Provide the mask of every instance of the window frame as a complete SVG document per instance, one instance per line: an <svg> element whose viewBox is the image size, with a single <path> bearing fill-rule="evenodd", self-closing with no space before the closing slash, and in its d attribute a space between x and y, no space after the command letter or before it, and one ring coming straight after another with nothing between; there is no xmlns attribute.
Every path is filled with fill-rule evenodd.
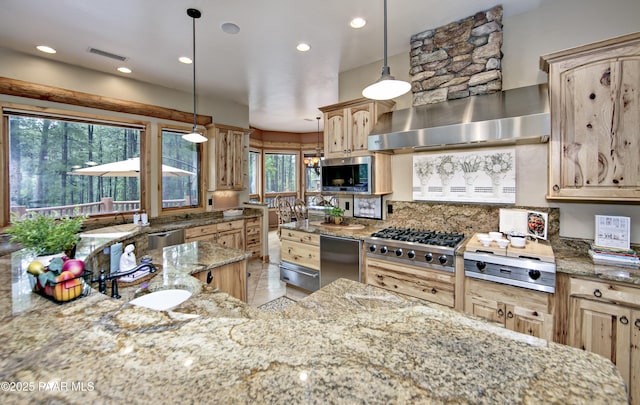
<svg viewBox="0 0 640 405"><path fill-rule="evenodd" d="M263 203L268 203L270 208L274 208L271 203L277 194L286 197L292 197L297 198L300 196L301 184L301 154L299 149L288 149L264 148L262 151L262 185ZM266 190L266 173L265 166L267 154L281 154L296 155L297 162L295 166L296 174L296 190L292 192L282 192L268 193Z"/></svg>
<svg viewBox="0 0 640 405"><path fill-rule="evenodd" d="M182 213L198 213L206 211L206 204L207 196L206 192L209 181L209 162L208 153L209 147L204 147L213 141L209 135L207 129L203 127L197 127L209 140L205 142L197 144L200 150L199 164L200 168L199 181L198 187L199 193L199 199L197 207L170 207L164 208L162 204L162 135L164 130L180 133L188 133L192 131L193 127L182 125L177 125L166 123L159 123L157 126L157 149L158 163L155 171L157 179L159 197L156 202L156 208L159 217L161 216L172 215Z"/></svg>
<svg viewBox="0 0 640 405"><path fill-rule="evenodd" d="M256 167L257 172L255 177L258 184L256 185L257 193L251 194L249 182L247 178L247 186L248 196L249 200L254 199L261 201L263 201L262 197L264 192L263 184L264 160L264 151L260 148L249 147L249 153L247 163L247 171L249 176L250 165L249 165L251 153L256 153L258 157L258 161Z"/></svg>
<svg viewBox="0 0 640 405"><path fill-rule="evenodd" d="M150 121L120 117L113 117L95 113L80 112L69 109L45 107L8 102L0 102L0 108L2 123L0 127L0 146L3 150L0 154L0 164L3 169L0 179L0 188L3 192L3 198L0 198L0 229L10 225L10 203L9 198L10 182L10 176L8 168L9 162L9 116L21 114L26 116L31 115L38 118L46 118L124 127L137 127L140 132L139 143L141 168L140 173L140 211L148 212L151 205L150 189L149 185L151 172L149 163L151 149L149 139L151 132L151 125ZM90 220L100 222L106 218L112 219L114 214L92 214Z"/></svg>

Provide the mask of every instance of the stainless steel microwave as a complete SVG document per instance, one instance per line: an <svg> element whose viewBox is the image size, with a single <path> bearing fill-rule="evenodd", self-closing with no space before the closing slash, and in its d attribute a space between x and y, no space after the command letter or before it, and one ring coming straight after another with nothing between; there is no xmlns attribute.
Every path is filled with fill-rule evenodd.
<svg viewBox="0 0 640 405"><path fill-rule="evenodd" d="M373 194L373 180L374 156L362 156L358 157L341 158L325 159L321 161L321 189L323 193L367 194Z"/></svg>

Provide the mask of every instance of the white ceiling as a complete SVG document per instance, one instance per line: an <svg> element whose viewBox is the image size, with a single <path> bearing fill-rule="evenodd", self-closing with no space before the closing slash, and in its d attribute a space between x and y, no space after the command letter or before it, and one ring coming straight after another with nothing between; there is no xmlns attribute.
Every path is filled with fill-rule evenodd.
<svg viewBox="0 0 640 405"><path fill-rule="evenodd" d="M188 7L198 8L203 17L196 21L196 63L198 96L223 97L249 107L251 126L265 130L297 132L315 132L318 107L338 102L338 76L340 72L379 61L382 68L383 42L383 0L129 0L0 0L0 46L112 74L121 75L114 70L123 63L134 71L126 77L192 93L192 66L177 62L179 56L192 54L192 19L185 14ZM538 7L543 0L389 0L388 5L388 56L409 52L409 40L412 34L440 26L502 3L506 17ZM91 47L128 57L125 63L86 52ZM223 22L234 22L242 30L236 35L225 34L220 28ZM348 22L358 15L369 21L363 29L355 30L349 27ZM34 50L37 44L46 44L58 50L56 55L46 55ZM297 52L294 47L303 40L313 47L306 53Z"/></svg>

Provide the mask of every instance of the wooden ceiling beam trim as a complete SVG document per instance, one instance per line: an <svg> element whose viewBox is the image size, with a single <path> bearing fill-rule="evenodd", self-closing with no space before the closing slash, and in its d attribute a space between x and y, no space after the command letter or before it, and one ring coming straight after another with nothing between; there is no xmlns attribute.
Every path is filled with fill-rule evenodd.
<svg viewBox="0 0 640 405"><path fill-rule="evenodd" d="M112 98L50 86L33 83L4 77L0 77L0 93L9 95L66 104L117 112L151 117L180 122L193 123L193 112L186 112L154 105ZM212 117L198 114L195 119L198 125L205 126L212 123Z"/></svg>

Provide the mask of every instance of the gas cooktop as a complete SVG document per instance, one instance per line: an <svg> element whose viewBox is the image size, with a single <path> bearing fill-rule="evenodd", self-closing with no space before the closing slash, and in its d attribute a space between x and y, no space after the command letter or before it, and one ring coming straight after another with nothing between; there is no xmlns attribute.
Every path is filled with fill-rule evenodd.
<svg viewBox="0 0 640 405"><path fill-rule="evenodd" d="M428 245L448 247L455 247L464 240L464 234L452 232L439 232L428 230L421 230L410 228L405 228L389 227L374 233L371 236L376 238L389 239L396 241L406 242L410 242Z"/></svg>

